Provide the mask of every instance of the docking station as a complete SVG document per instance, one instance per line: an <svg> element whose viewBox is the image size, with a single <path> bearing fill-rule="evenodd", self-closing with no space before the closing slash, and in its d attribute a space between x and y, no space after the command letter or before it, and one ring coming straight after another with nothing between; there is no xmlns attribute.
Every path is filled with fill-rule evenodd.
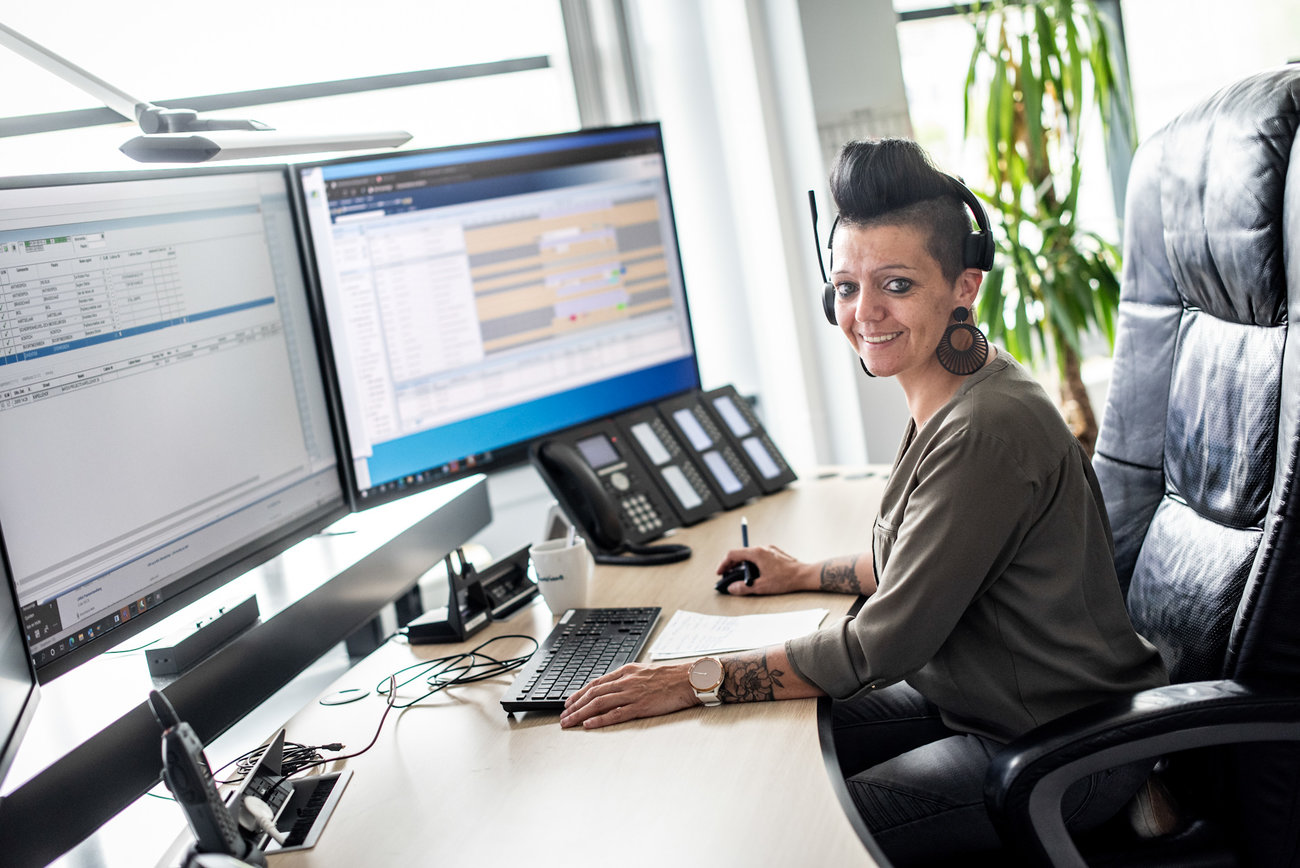
<svg viewBox="0 0 1300 868"><path fill-rule="evenodd" d="M155 677L180 675L229 639L258 620L260 614L256 594L233 606L222 607L212 614L169 635L159 646L146 649L146 657L150 674Z"/></svg>

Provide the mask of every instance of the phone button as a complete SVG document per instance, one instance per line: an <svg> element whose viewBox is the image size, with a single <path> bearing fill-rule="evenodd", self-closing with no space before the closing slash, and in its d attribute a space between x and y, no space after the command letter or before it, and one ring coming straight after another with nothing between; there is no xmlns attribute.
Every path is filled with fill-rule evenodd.
<svg viewBox="0 0 1300 868"><path fill-rule="evenodd" d="M617 471L609 475L609 482L620 492L628 490L631 485L630 481L626 474L620 471Z"/></svg>

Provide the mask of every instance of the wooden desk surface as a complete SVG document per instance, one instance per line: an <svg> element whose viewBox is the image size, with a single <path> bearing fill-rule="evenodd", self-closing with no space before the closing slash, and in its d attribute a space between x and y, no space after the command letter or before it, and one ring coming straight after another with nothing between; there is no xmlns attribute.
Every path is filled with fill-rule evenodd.
<svg viewBox="0 0 1300 868"><path fill-rule="evenodd" d="M561 730L557 714L506 715L498 703L511 675L443 691L404 711L392 710L372 750L345 763L355 772L315 849L271 857L271 867L385 865L489 866L517 862L526 865L874 865L833 792L818 742L815 699L701 708L590 732ZM884 483L880 476L798 481L789 489L674 534L671 541L691 544L694 556L682 564L647 568L597 567L590 605L661 605L660 629L677 609L729 615L824 607L840 615L854 602L846 595L808 594L742 599L716 594L714 570L724 552L739 544L739 519L748 517L751 543L775 543L801 559L814 560L865 549L870 543L870 530ZM364 660L329 689L368 687L372 695L344 706L309 705L287 723L288 740L309 744L343 741L351 753L370 742L385 706L373 689L390 671L510 632L544 637L554 621L540 598L522 611L478 634L465 646L406 646L393 641ZM423 680L398 693L414 699Z"/></svg>

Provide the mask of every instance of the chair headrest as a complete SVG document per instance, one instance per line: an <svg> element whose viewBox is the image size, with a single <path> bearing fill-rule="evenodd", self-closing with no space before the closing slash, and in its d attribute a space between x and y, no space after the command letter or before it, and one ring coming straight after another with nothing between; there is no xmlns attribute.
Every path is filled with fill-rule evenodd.
<svg viewBox="0 0 1300 868"><path fill-rule="evenodd" d="M1291 66L1264 73L1225 88L1203 104L1172 121L1157 136L1162 139L1160 197L1167 258L1185 304L1230 322L1274 326L1286 320L1286 264L1283 257L1283 212L1289 164L1300 155L1295 146L1300 114L1300 67ZM1300 187L1300 177L1290 182Z"/></svg>

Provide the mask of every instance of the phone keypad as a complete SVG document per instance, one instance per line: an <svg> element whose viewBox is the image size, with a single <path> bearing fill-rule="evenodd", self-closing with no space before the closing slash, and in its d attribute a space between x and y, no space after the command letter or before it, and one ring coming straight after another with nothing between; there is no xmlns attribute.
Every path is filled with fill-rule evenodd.
<svg viewBox="0 0 1300 868"><path fill-rule="evenodd" d="M650 533L663 528L663 522L661 516L650 501L644 494L635 493L622 499L623 512L632 522L638 531L642 533Z"/></svg>

